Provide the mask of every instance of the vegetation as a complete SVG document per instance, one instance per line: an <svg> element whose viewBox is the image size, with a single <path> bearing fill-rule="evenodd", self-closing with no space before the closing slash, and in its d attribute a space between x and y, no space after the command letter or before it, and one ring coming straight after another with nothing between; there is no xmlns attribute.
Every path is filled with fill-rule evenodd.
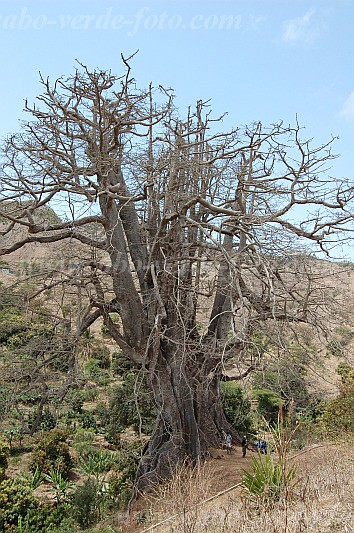
<svg viewBox="0 0 354 533"><path fill-rule="evenodd" d="M341 378L341 384L339 396L327 402L323 408L323 412L319 418L319 422L323 427L325 434L333 439L346 438L354 435L354 369L346 363L341 363L338 367L337 371Z"/></svg>
<svg viewBox="0 0 354 533"><path fill-rule="evenodd" d="M73 461L70 455L68 446L66 442L68 435L66 432L56 429L49 431L47 431L34 448L31 459L30 468L33 472L37 470L44 473L49 474L54 471L66 477L73 465Z"/></svg>
<svg viewBox="0 0 354 533"><path fill-rule="evenodd" d="M332 159L329 143L319 147L301 138L301 128L276 124L267 128L259 123L221 134L206 104L201 101L182 118L175 109L172 93L162 88L138 90L131 75L130 60L123 58L124 76L79 67L72 77L59 79L53 86L45 79L39 107L26 105L31 120L23 125L23 131L5 140L1 149L0 182L1 254L10 260L1 264L10 268L13 254L34 243L45 248L50 260L19 263L13 285L0 287L0 528L14 533L63 532L95 527L101 530L139 494L153 487L152 495L180 516L177 531L195 531L200 515L200 502L212 493L213 477L207 461L211 449L220 449L224 432L232 434L234 446L242 433L248 436L250 446L245 465L261 432L275 455L258 455L245 470L242 485L247 512L268 515L293 504L297 497L308 503L305 481L290 462L292 449L320 439L351 439L354 428L354 371L350 362L354 335L348 316L343 326L340 293L326 277L325 266L312 255L315 245L323 251L351 220L350 207L353 192L345 182L326 177L323 170ZM312 367L319 373L325 357L338 364L339 392L330 399L313 394L309 377ZM150 519L149 510L136 517L139 525ZM303 247L310 242L311 253Z"/></svg>
<svg viewBox="0 0 354 533"><path fill-rule="evenodd" d="M2 150L0 214L13 237L1 249L5 257L29 243L53 244L63 251L69 242L76 267L69 268L69 258L59 266L50 264L38 285L38 264L33 264L23 287L28 302L36 295L52 295L50 314L54 322L41 330L42 341L51 342L57 354L33 365L34 352L28 353L32 333L19 317L16 330L3 332L12 350L26 346L23 364L29 355L37 381L47 367L67 373L66 388L83 377L105 388L111 378L108 358L92 345L83 375L78 374L78 353L93 340L84 332L100 319L103 335L109 335L135 368L144 373L156 406L156 418L152 435L139 468L137 484L141 490L168 474L168 469L186 459L197 462L219 441L221 428L237 435L223 413L219 389L223 365L235 361L243 374L254 368L267 354L269 344L288 351L292 337L282 334L302 323L327 330L326 318L336 306L334 290L324 299L314 261L302 252L306 242L324 249L352 219L348 207L352 195L343 179L335 181L324 172L331 160L330 142L318 147L302 136L301 128L280 123L266 127L259 122L221 134L206 104L201 101L183 117L174 106L172 92L159 87L139 90L131 74L131 59L122 58L124 73L118 77L102 70L90 71L82 64L72 76L52 84L43 78L39 107L26 105L29 121L24 123L20 134L7 137ZM50 392L44 379L37 383L43 404ZM61 210L54 222L51 208L54 204ZM21 370L23 376L29 373L24 363ZM46 346L45 355L53 350Z"/></svg>
<svg viewBox="0 0 354 533"><path fill-rule="evenodd" d="M34 498L31 486L20 479L9 479L1 481L0 485L0 525L4 531L11 526L16 526L20 517L23 518L27 515L28 511L33 510L38 508L39 502Z"/></svg>
<svg viewBox="0 0 354 533"><path fill-rule="evenodd" d="M295 484L296 472L295 468L291 468L284 473L282 469L281 463L276 461L272 456L259 454L258 458L252 458L251 471L244 471L242 483L243 491L250 502L258 506L263 506L267 508L274 506L274 503L287 496L291 487Z"/></svg>
<svg viewBox="0 0 354 533"><path fill-rule="evenodd" d="M225 415L228 421L237 432L242 433L251 433L253 429L253 423L250 412L251 402L246 398L242 388L234 382L223 382L221 385L221 399Z"/></svg>

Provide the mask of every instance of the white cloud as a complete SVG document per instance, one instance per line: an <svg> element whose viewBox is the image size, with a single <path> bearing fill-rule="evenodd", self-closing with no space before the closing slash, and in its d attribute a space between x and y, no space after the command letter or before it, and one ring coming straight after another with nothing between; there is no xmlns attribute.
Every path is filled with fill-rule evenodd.
<svg viewBox="0 0 354 533"><path fill-rule="evenodd" d="M302 41L309 42L313 40L318 36L318 30L313 27L312 23L313 15L315 14L315 10L313 9L304 14L303 16L291 19L285 22L284 27L282 38L285 42L293 43L298 41Z"/></svg>
<svg viewBox="0 0 354 533"><path fill-rule="evenodd" d="M349 96L344 103L341 110L340 111L339 115L346 118L353 119L354 117L354 91L352 92L351 92Z"/></svg>
<svg viewBox="0 0 354 533"><path fill-rule="evenodd" d="M265 23L267 19L265 16L259 16L251 14L249 18L250 25L253 30L259 31L261 28Z"/></svg>

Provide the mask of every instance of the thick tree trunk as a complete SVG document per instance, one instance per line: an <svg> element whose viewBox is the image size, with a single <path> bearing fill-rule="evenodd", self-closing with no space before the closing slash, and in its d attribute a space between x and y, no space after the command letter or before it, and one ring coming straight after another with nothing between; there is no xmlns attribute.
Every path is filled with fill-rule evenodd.
<svg viewBox="0 0 354 533"><path fill-rule="evenodd" d="M223 412L219 392L219 379L214 375L202 373L199 365L191 363L191 359L185 356L176 357L175 351L173 360L167 364L166 357L160 354L159 361L150 377L150 382L159 412L156 428L148 444L139 466L136 481L136 491L142 491L169 475L177 465L186 462L196 465L207 456L210 447L219 447L222 440L222 430L232 432L237 439L237 436L227 421Z"/></svg>

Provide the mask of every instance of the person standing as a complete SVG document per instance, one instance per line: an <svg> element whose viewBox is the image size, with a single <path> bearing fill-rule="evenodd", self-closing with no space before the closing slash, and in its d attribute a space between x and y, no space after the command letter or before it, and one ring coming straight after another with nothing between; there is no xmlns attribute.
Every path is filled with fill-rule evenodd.
<svg viewBox="0 0 354 533"><path fill-rule="evenodd" d="M241 441L242 451L242 457L245 457L246 456L247 444L247 440L246 436L243 436L242 443Z"/></svg>
<svg viewBox="0 0 354 533"><path fill-rule="evenodd" d="M227 433L225 437L226 446L227 454L231 454L232 450L232 438L231 434Z"/></svg>

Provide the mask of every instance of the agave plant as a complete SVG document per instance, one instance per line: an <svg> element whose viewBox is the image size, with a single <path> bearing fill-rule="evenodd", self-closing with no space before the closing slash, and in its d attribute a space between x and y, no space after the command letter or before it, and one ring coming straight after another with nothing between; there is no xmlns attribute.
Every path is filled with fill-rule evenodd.
<svg viewBox="0 0 354 533"><path fill-rule="evenodd" d="M110 455L103 453L92 453L94 454L89 454L87 458L80 457L79 460L81 471L85 474L89 476L94 476L97 482L101 474L108 471L112 465L112 458Z"/></svg>
<svg viewBox="0 0 354 533"><path fill-rule="evenodd" d="M296 468L292 467L284 471L281 462L276 462L272 455L263 455L259 454L257 458L252 458L251 473L243 469L243 476L242 483L243 493L247 495L248 499L255 504L271 507L275 502L287 497L290 491L296 483Z"/></svg>
<svg viewBox="0 0 354 533"><path fill-rule="evenodd" d="M33 473L31 472L24 471L20 477L20 479L24 480L25 481L30 485L33 490L40 486L44 481L45 480L45 476L44 475L37 466Z"/></svg>
<svg viewBox="0 0 354 533"><path fill-rule="evenodd" d="M45 480L50 482L55 492L56 496L57 503L67 500L69 490L72 489L75 484L72 481L65 479L59 469L55 469L51 467L49 474L45 474L44 477Z"/></svg>
<svg viewBox="0 0 354 533"><path fill-rule="evenodd" d="M293 430L287 422L283 420L282 408L279 408L278 423L274 428L264 420L272 437L277 456L277 460L273 455L262 455L258 452L258 458L252 458L251 473L243 469L243 476L242 485L244 494L246 494L249 500L258 505L270 507L277 501L282 500L287 501L290 493L297 482L297 475L296 466L288 467L288 456L290 449L292 439L298 428L297 425Z"/></svg>

